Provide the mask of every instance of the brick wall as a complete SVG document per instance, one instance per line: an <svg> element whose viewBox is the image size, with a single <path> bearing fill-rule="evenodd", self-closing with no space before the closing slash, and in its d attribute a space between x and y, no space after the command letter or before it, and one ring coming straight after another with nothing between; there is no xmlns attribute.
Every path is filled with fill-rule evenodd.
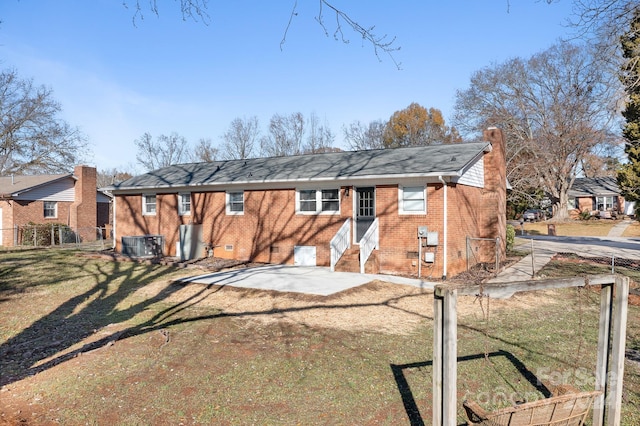
<svg viewBox="0 0 640 426"><path fill-rule="evenodd" d="M121 251L121 237L159 234L165 237L165 255L175 256L176 243L179 239L179 225L184 224L202 224L204 242L215 246L215 256L234 259L276 263L293 263L294 246L301 245L316 246L317 264L323 266L330 265L329 242L347 217L351 217L351 207L345 199L344 190L341 191L342 203L341 214L295 215L295 189L265 191L244 191L244 215L226 215L226 192L192 193L191 215L179 216L177 193L156 195L156 215L142 215L142 195L117 196L116 205L116 250Z"/></svg>
<svg viewBox="0 0 640 426"><path fill-rule="evenodd" d="M108 202L98 208L96 200L96 185L97 177L95 168L86 166L78 166L73 170L77 180L74 186L74 202L57 201L57 216L53 218L44 218L44 202L37 200L4 200L0 202L3 218L2 224L3 232L2 244L6 246L13 245L13 227L26 225L30 223L51 223L67 225L75 229L79 228L83 241L90 241L96 238L95 226L103 226L109 222L110 208Z"/></svg>
<svg viewBox="0 0 640 426"><path fill-rule="evenodd" d="M178 194L156 194L156 215L142 215L142 195L117 195L116 200L116 250L121 251L121 237L159 234L165 237L165 255L175 256L180 224L203 224L204 242L215 246L214 256L262 262L293 264L294 245L316 246L317 265L326 266L330 264L329 242L346 219L353 217L354 188L350 187L348 196L344 186L340 192L341 201L340 214L330 215L301 215L295 213L295 189L244 192L244 215L230 215L226 213L224 192L192 193L191 215L181 217L178 213ZM504 143L501 131L489 128L484 137L493 144L492 152L485 155L485 188L477 188L449 183L447 189L447 276L454 276L467 268L466 237L485 238L500 237L500 255L505 256L506 232L506 185ZM398 185L376 185L376 212L380 226L380 247L378 258L381 272L417 275L419 262L417 230L419 226L427 226L429 231L438 232L438 247L423 248L422 252L432 252L436 255L434 264L422 264L422 276L436 278L445 276L444 263L444 188L442 183L427 184L427 213L420 215L400 215L398 205ZM495 243L487 249L487 257L495 259Z"/></svg>
<svg viewBox="0 0 640 426"><path fill-rule="evenodd" d="M0 200L0 209L2 209L2 225L0 231L2 234L2 246L13 246L13 210L11 206L12 201L8 200Z"/></svg>
<svg viewBox="0 0 640 426"><path fill-rule="evenodd" d="M497 128L490 128L484 131L484 140L490 142L492 146L492 151L485 155L485 187L482 193L483 198L481 204L480 226L479 230L481 238L500 238L499 252L500 260L504 260L506 256L506 152L505 154L506 143L502 131Z"/></svg>
<svg viewBox="0 0 640 426"><path fill-rule="evenodd" d="M96 236L95 229L98 217L96 196L97 186L97 173L95 168L81 165L75 167L74 174L77 179L74 187L75 199L70 208L69 224L72 228L77 229L83 241L90 241L95 240Z"/></svg>
<svg viewBox="0 0 640 426"><path fill-rule="evenodd" d="M44 201L10 200L13 207L13 214L14 224L19 226L31 223L51 223L68 225L72 202L57 202L57 218L44 218Z"/></svg>

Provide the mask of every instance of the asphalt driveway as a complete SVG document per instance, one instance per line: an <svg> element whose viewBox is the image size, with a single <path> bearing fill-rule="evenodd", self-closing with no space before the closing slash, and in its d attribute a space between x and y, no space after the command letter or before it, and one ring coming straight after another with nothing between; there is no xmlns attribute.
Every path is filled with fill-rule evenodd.
<svg viewBox="0 0 640 426"><path fill-rule="evenodd" d="M208 285L227 286L287 292L294 292L326 296L368 283L374 280L380 280L393 283L409 285L425 289L434 289L434 283L425 280L408 278L390 275L381 275L340 272L331 272L329 268L323 267L312 267L281 265L269 265L255 268L248 268L212 273L191 277L182 278L175 281L182 283L195 283Z"/></svg>

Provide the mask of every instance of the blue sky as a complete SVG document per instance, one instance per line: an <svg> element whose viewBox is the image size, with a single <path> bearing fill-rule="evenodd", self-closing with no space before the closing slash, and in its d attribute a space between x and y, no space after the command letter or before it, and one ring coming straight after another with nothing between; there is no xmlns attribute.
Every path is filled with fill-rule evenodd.
<svg viewBox="0 0 640 426"><path fill-rule="evenodd" d="M280 44L295 0L263 1L209 1L210 24L182 20L177 1L158 0L160 16L148 12L133 25L133 10L124 7L121 0L2 0L0 7L0 67L16 69L21 77L52 88L63 109L62 117L87 135L93 155L87 162L101 169L136 167L134 141L147 131L155 136L177 132L194 144L201 138L211 138L216 144L234 118L258 116L264 134L272 114L303 113L307 118L312 112L330 125L336 135L336 145L345 149L341 127L354 121L386 120L395 112L414 102L441 110L449 123L457 90L467 89L472 72L513 57L527 57L545 49L572 30L565 26L571 12L571 0L560 0L550 4L540 0L362 1L332 1L364 26L375 25L378 34L396 38L395 45L402 48L394 55L403 68L399 71L391 60L383 55L380 62L369 45L345 27L348 45L326 36L315 20L318 13L318 0L297 0L297 12L281 50ZM334 18L325 10L326 25L332 31Z"/></svg>

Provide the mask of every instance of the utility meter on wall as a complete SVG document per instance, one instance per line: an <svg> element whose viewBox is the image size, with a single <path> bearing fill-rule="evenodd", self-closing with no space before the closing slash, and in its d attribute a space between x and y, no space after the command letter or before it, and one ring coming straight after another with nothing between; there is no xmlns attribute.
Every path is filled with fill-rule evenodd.
<svg viewBox="0 0 640 426"><path fill-rule="evenodd" d="M427 226L419 226L418 229L418 238L427 238L428 230L427 231Z"/></svg>

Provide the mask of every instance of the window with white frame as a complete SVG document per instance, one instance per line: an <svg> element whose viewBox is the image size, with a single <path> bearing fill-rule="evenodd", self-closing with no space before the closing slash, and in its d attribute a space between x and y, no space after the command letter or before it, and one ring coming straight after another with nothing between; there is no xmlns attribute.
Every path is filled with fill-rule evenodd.
<svg viewBox="0 0 640 426"><path fill-rule="evenodd" d="M238 191L236 192L226 192L226 213L233 215L240 215L244 213L244 191Z"/></svg>
<svg viewBox="0 0 640 426"><path fill-rule="evenodd" d="M600 196L596 197L596 209L600 211L606 211L612 209L613 209L614 204L614 197L612 196Z"/></svg>
<svg viewBox="0 0 640 426"><path fill-rule="evenodd" d="M321 210L323 212L339 212L339 189L325 189L321 191L321 197L322 201Z"/></svg>
<svg viewBox="0 0 640 426"><path fill-rule="evenodd" d="M316 213L317 209L316 190L298 190L299 200L298 209L300 212L311 213Z"/></svg>
<svg viewBox="0 0 640 426"><path fill-rule="evenodd" d="M307 214L336 213L340 211L339 193L339 189L321 189L319 190L313 189L311 190L297 190L296 195L297 203L296 207L298 213Z"/></svg>
<svg viewBox="0 0 640 426"><path fill-rule="evenodd" d="M426 190L425 186L399 186L399 214L426 214Z"/></svg>
<svg viewBox="0 0 640 426"><path fill-rule="evenodd" d="M143 215L156 215L157 205L156 195L143 195L142 197L143 211Z"/></svg>
<svg viewBox="0 0 640 426"><path fill-rule="evenodd" d="M191 194L189 193L181 193L183 194L178 194L178 209L179 215L190 215L191 211Z"/></svg>
<svg viewBox="0 0 640 426"><path fill-rule="evenodd" d="M44 204L44 218L57 218L57 202L53 201L45 201Z"/></svg>

